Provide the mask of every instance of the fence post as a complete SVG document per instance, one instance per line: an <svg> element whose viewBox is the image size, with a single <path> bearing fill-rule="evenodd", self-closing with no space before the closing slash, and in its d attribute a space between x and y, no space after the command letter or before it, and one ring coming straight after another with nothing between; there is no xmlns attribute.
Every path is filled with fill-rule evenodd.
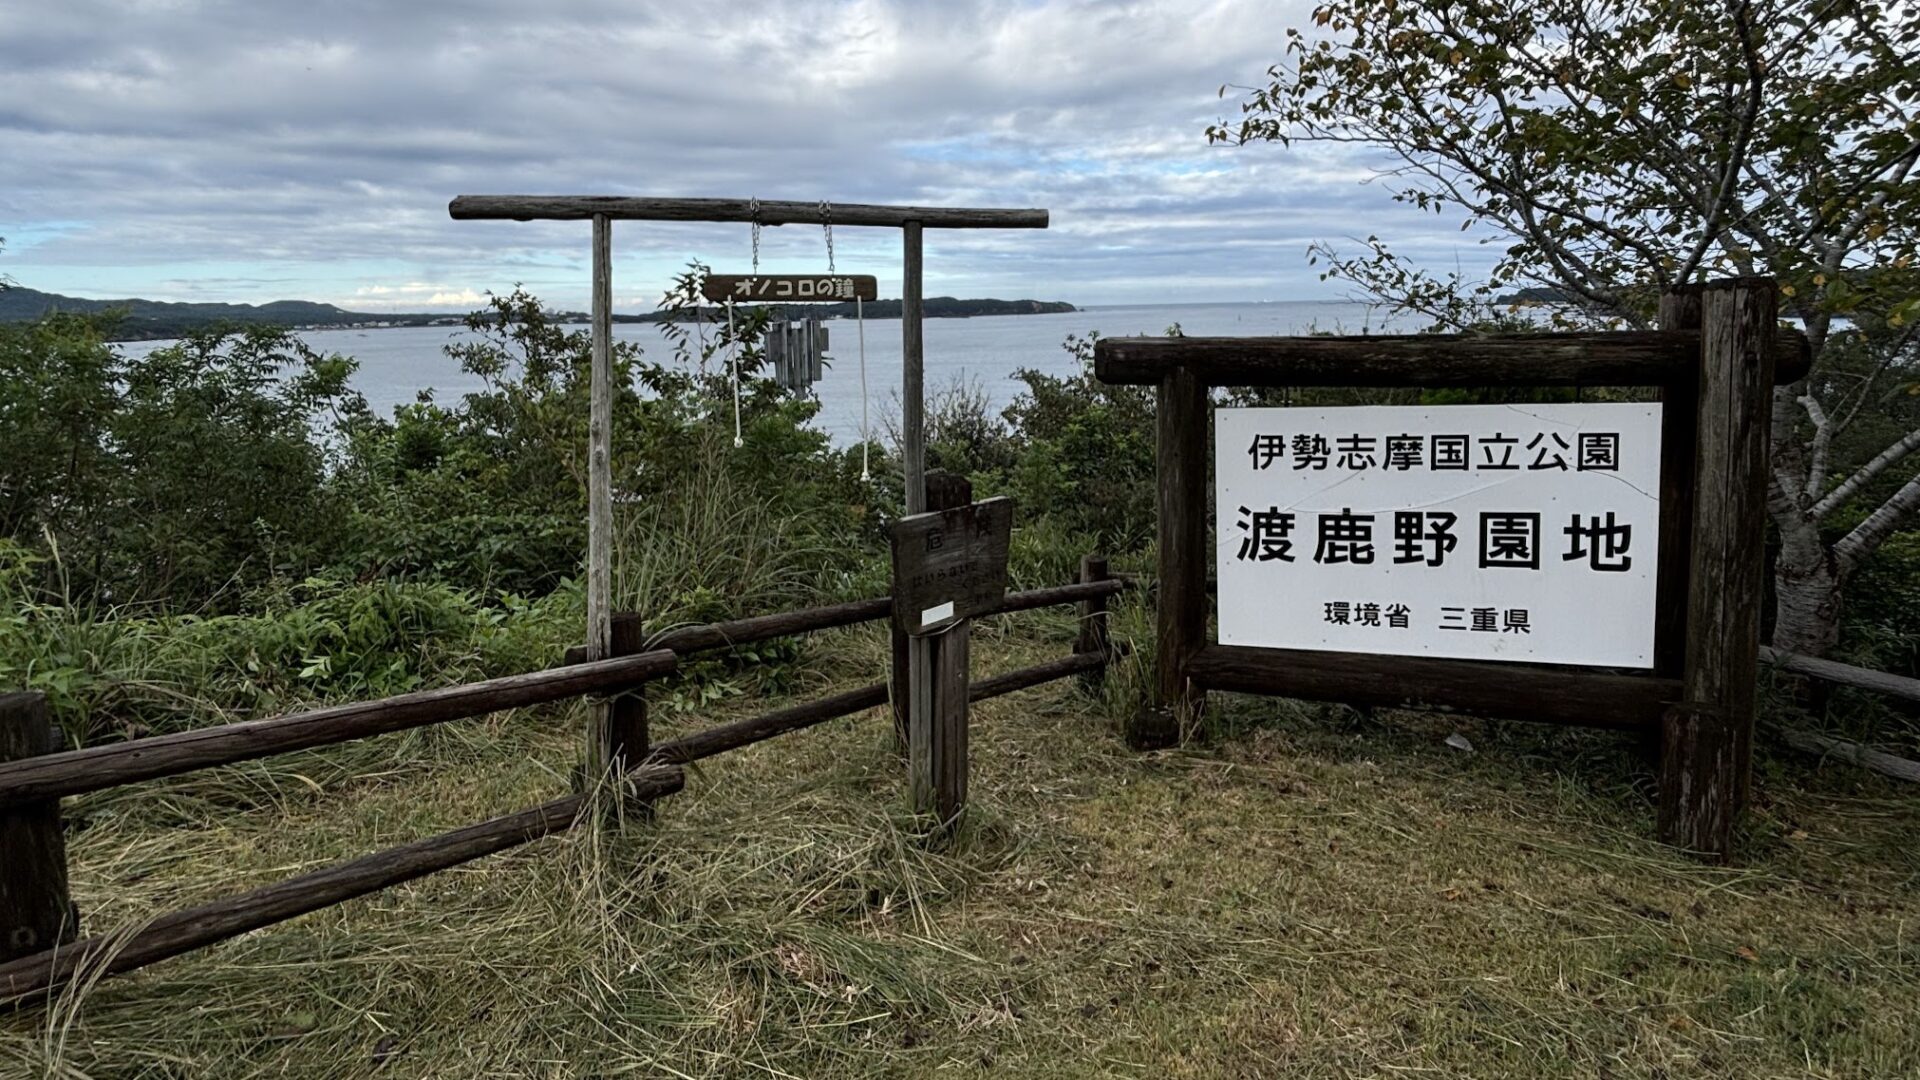
<svg viewBox="0 0 1920 1080"><path fill-rule="evenodd" d="M1075 654L1100 654L1107 666L1114 660L1109 627L1109 596L1102 595L1083 599L1078 606L1079 633L1074 650ZM1080 583L1089 584L1110 580L1108 560L1104 555L1088 554L1081 560ZM1108 674L1108 666L1103 667L1080 675L1081 686L1090 692L1097 690Z"/></svg>
<svg viewBox="0 0 1920 1080"><path fill-rule="evenodd" d="M1182 366L1166 375L1159 385L1156 399L1158 583L1155 677L1152 697L1134 716L1126 741L1140 749L1171 746L1179 741L1182 725L1196 720L1204 709L1205 695L1186 676L1187 661L1204 643L1206 629L1207 525L1208 437L1208 387L1190 370Z"/></svg>
<svg viewBox="0 0 1920 1080"><path fill-rule="evenodd" d="M624 783L627 776L647 758L650 748L649 719L645 683L611 697L608 703L608 734L610 771ZM634 656L645 651L644 628L639 614L628 613L614 616L611 627L609 657Z"/></svg>
<svg viewBox="0 0 1920 1080"><path fill-rule="evenodd" d="M1660 513L1653 668L1658 676L1684 679L1687 653L1688 585L1692 537L1694 472L1698 435L1699 362L1683 381L1660 387L1661 413ZM1704 286L1697 284L1664 288L1659 301L1658 328L1664 331L1699 331L1701 327L1701 299ZM1642 747L1646 758L1657 770L1665 737L1658 727L1648 730Z"/></svg>
<svg viewBox="0 0 1920 1080"><path fill-rule="evenodd" d="M1701 293L1702 343L1698 391L1692 546L1685 556L1689 564L1683 699L1663 719L1659 821L1661 839L1722 861L1731 854L1733 824L1740 813L1751 759L1764 554L1765 505L1778 296L1772 279L1741 278L1711 283Z"/></svg>
<svg viewBox="0 0 1920 1080"><path fill-rule="evenodd" d="M904 751L910 746L911 670L912 638L894 625L891 632L891 673L889 686L897 748ZM924 479L925 509L930 512L950 509L972 502L971 482L967 477L933 469Z"/></svg>
<svg viewBox="0 0 1920 1080"><path fill-rule="evenodd" d="M78 934L78 916L69 896L64 841L57 799L0 809L0 929L0 962L14 960L73 940ZM36 693L0 693L0 762L42 755L58 749L45 697Z"/></svg>
<svg viewBox="0 0 1920 1080"><path fill-rule="evenodd" d="M934 813L944 833L956 830L967 799L968 773L968 692L970 660L970 620L961 620L940 634L924 637L906 637L908 659L908 745L910 801L916 813ZM951 509L973 502L971 482L964 476L933 469L926 476L927 512Z"/></svg>

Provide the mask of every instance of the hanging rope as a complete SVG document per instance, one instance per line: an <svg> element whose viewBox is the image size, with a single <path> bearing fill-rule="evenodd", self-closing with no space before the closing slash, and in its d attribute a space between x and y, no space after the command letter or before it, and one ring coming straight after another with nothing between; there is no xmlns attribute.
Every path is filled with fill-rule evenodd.
<svg viewBox="0 0 1920 1080"><path fill-rule="evenodd" d="M734 416L735 430L733 444L736 449L743 447L741 412L741 401L739 371L739 343L735 326L733 301L730 296L726 302L728 329L730 366L732 370Z"/></svg>
<svg viewBox="0 0 1920 1080"><path fill-rule="evenodd" d="M862 467L861 480L865 482L871 479L869 464L869 449L870 445L868 411L868 392L866 354L864 342L864 326L863 301L856 294L856 312L861 390L862 421L861 425L862 447Z"/></svg>
<svg viewBox="0 0 1920 1080"><path fill-rule="evenodd" d="M736 449L744 447L741 404L740 349L735 320L733 299L730 295L727 301L728 331L731 348L730 352L735 430L733 444ZM762 225L757 197L750 197L752 275L758 277Z"/></svg>

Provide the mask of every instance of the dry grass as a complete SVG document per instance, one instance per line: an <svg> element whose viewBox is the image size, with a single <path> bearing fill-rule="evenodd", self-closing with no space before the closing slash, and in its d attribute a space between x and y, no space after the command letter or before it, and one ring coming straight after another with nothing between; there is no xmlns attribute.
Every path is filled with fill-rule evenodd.
<svg viewBox="0 0 1920 1080"><path fill-rule="evenodd" d="M1740 869L1705 868L1652 843L1646 774L1627 744L1609 735L1347 713L1251 699L1225 699L1213 737L1186 750L1142 757L1120 747L1108 722L1127 687L1095 702L1063 683L1010 696L976 710L973 823L957 849L929 852L901 812L900 768L879 712L780 739L708 764L651 821L607 837L586 829L179 958L0 1021L0 1075L93 1077L1102 1075L1399 1077L1920 1076L1920 842L1912 794L1846 770L1768 758ZM374 741L346 769L317 754L75 802L75 891L94 930L553 797L577 747L577 713L553 710ZM1071 628L1026 617L979 630L978 662L995 671L1058 653ZM863 632L836 636L798 693L863 682L882 666L883 641ZM1456 729L1473 739L1473 754L1441 744Z"/></svg>

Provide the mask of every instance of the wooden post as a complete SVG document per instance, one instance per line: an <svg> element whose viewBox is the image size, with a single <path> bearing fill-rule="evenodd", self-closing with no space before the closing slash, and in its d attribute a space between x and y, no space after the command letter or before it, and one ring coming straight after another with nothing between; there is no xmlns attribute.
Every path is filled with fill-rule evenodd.
<svg viewBox="0 0 1920 1080"><path fill-rule="evenodd" d="M586 603L588 659L597 660L611 656L611 572L612 508L610 462L612 411L611 288L611 224L604 214L592 218L591 356L588 449L589 525ZM613 705L610 700L597 700L590 705L591 718L586 750L587 776L590 780L603 774L612 756Z"/></svg>
<svg viewBox="0 0 1920 1080"><path fill-rule="evenodd" d="M910 746L910 719L912 695L908 689L912 684L912 650L925 645L924 640L918 647L914 643L918 640L908 635L896 625L892 627L891 699L897 747L904 750ZM921 504L924 511L944 510L971 503L973 496L969 478L941 470L935 470L925 475Z"/></svg>
<svg viewBox="0 0 1920 1080"><path fill-rule="evenodd" d="M1109 622L1109 598L1104 595L1083 600L1078 605L1079 633L1074 650L1076 654L1098 654L1108 666L1113 659ZM1084 584L1110 580L1107 557L1097 554L1088 554L1082 558L1079 581ZM1084 673L1081 677L1081 686L1090 692L1097 690L1107 675L1107 666Z"/></svg>
<svg viewBox="0 0 1920 1080"><path fill-rule="evenodd" d="M650 755L650 737L646 685L641 684L608 700L607 742L611 769L623 782ZM640 618L630 617L612 622L610 656L617 657L637 655L645 651L644 629ZM644 812L650 800L625 806L626 812Z"/></svg>
<svg viewBox="0 0 1920 1080"><path fill-rule="evenodd" d="M58 798L0 808L0 963L73 941L78 929L78 918L69 896L65 852ZM0 762L43 755L59 749L45 698L37 693L0 693Z"/></svg>
<svg viewBox="0 0 1920 1080"><path fill-rule="evenodd" d="M1189 369L1177 367L1162 379L1157 393L1156 424L1158 467L1158 598L1156 648L1156 674L1152 699L1136 714L1126 739L1136 748L1158 748L1177 744L1183 726L1197 720L1204 707L1204 693L1186 676L1186 663L1204 644L1206 633L1207 517L1209 389Z"/></svg>
<svg viewBox="0 0 1920 1080"><path fill-rule="evenodd" d="M1678 679L1684 676L1687 646L1688 581L1693 522L1694 461L1698 428L1698 361L1697 356L1683 381L1671 382L1660 388L1661 414L1660 511L1653 670L1662 677ZM1662 331L1700 331L1701 322L1701 284L1664 289L1659 302L1658 325ZM1645 760L1657 766L1663 752L1664 734L1660 728L1648 728L1640 744Z"/></svg>
<svg viewBox="0 0 1920 1080"><path fill-rule="evenodd" d="M918 221L909 221L903 226L904 254L902 298L903 368L902 397L902 444L906 513L910 515L926 511L925 491L924 402L924 361L922 316L923 268L922 227Z"/></svg>
<svg viewBox="0 0 1920 1080"><path fill-rule="evenodd" d="M1764 516L1778 295L1771 279L1744 278L1712 283L1701 294L1702 344L1697 414L1698 422L1683 698L1664 718L1659 819L1661 839L1718 860L1727 859L1751 760L1761 596L1764 583Z"/></svg>
<svg viewBox="0 0 1920 1080"><path fill-rule="evenodd" d="M927 637L898 635L906 638L908 702L907 726L910 802L916 813L932 814L948 836L957 829L967 800L970 642L970 620L963 619L942 633ZM974 501L970 479L937 469L925 475L926 511L948 510Z"/></svg>

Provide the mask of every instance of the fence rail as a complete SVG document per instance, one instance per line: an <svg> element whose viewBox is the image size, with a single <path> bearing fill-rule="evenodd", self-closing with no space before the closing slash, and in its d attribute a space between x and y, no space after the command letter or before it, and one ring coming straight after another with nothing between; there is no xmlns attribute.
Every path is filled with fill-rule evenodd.
<svg viewBox="0 0 1920 1080"><path fill-rule="evenodd" d="M658 651L369 701L38 756L0 764L0 807L53 799L201 769L573 697L629 689L673 670L678 660L672 651Z"/></svg>
<svg viewBox="0 0 1920 1080"><path fill-rule="evenodd" d="M575 794L522 811L345 862L218 901L161 916L129 936L105 934L0 965L0 1002L16 1002L59 988L81 975L122 973L202 947L570 829L591 802L587 794ZM654 798L681 790L685 779L679 769L664 769L632 777L634 795Z"/></svg>
<svg viewBox="0 0 1920 1080"><path fill-rule="evenodd" d="M891 599L886 597L665 631L631 654L587 662L573 649L561 667L475 683L70 751L41 752L50 745L44 702L36 695L0 695L0 759L0 802L0 853L10 877L0 896L0 989L0 1004L16 1005L41 998L73 981L120 973L569 829L581 819L592 798L584 792L158 918L131 933L105 934L44 949L44 938L65 939L79 931L67 897L58 808L62 797L401 730L588 695L619 694L676 670L680 655L886 619L891 615ZM636 768L619 778L623 799L646 801L679 791L685 783L681 765L886 704L891 696L884 682L694 732L649 748ZM1105 579L1011 594L988 614L1018 612L1055 604L1078 603L1087 622L1072 655L967 684L969 700L983 700L1059 679L1101 671L1116 654L1104 632L1105 600L1126 587L1124 581ZM16 874L30 847L60 853L46 873ZM642 628L637 615L618 615L615 639L638 642Z"/></svg>

